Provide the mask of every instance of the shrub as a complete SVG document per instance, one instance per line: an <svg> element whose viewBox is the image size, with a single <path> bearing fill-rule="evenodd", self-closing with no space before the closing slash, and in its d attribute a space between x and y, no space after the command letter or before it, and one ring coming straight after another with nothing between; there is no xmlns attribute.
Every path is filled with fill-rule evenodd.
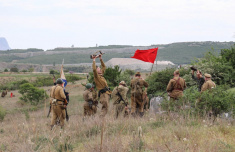
<svg viewBox="0 0 235 152"><path fill-rule="evenodd" d="M58 75L60 74L58 71L51 69L49 74L53 74Z"/></svg>
<svg viewBox="0 0 235 152"><path fill-rule="evenodd" d="M10 72L18 72L19 71L18 68L14 67L10 69Z"/></svg>
<svg viewBox="0 0 235 152"><path fill-rule="evenodd" d="M234 94L233 94L230 92L225 90L227 89L226 86L219 86L216 88L211 89L213 90L203 92L201 95L200 99L200 103L197 105L199 105L198 110L203 111L206 113L208 113L211 109L214 115L216 116L224 112L230 112L234 109L232 109L235 105Z"/></svg>
<svg viewBox="0 0 235 152"><path fill-rule="evenodd" d="M8 72L8 69L4 69L4 72Z"/></svg>
<svg viewBox="0 0 235 152"><path fill-rule="evenodd" d="M39 89L35 87L31 84L29 83L24 83L26 84L21 85L19 91L20 94L22 94L22 97L20 97L20 100L27 102L29 102L33 105L37 105L39 102L44 100L48 98L48 96L45 91L44 89Z"/></svg>

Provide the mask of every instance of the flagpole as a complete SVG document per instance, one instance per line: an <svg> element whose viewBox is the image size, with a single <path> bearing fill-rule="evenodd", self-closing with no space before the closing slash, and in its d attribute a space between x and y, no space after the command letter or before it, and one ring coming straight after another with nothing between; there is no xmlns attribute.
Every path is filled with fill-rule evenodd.
<svg viewBox="0 0 235 152"><path fill-rule="evenodd" d="M151 69L150 74L151 75L154 64L153 62Z"/></svg>

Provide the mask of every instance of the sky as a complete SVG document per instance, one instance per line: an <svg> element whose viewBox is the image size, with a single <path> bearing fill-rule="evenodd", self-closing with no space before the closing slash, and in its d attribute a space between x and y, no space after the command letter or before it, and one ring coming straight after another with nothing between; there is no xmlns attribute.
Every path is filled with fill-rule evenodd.
<svg viewBox="0 0 235 152"><path fill-rule="evenodd" d="M74 44L74 47L90 47L104 45L126 45L145 46L155 44L165 44L177 42L202 41L235 41L235 0L0 0L0 37L5 37L9 45L12 49L17 49L38 48L46 50L58 47L70 47Z"/></svg>

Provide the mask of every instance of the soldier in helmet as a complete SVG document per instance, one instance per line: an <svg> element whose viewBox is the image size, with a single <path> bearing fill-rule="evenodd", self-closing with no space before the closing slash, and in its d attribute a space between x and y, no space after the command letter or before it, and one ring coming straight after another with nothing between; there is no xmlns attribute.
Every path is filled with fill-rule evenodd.
<svg viewBox="0 0 235 152"><path fill-rule="evenodd" d="M61 120L60 121L60 125L62 129L64 126L64 120L66 117L66 113L65 111L67 104L66 98L63 87L63 80L59 78L59 79L56 80L56 84L58 85L52 87L50 93L50 97L51 97L50 101L52 108L52 113L51 126L51 130L56 123L57 119Z"/></svg>
<svg viewBox="0 0 235 152"><path fill-rule="evenodd" d="M177 71L174 71L174 78L169 81L166 91L167 91L170 97L170 99L174 101L179 99L179 98L183 96L183 91L186 87L186 84L184 79L180 77L180 75L179 70L175 70Z"/></svg>
<svg viewBox="0 0 235 152"><path fill-rule="evenodd" d="M135 74L135 78L131 80L131 112L132 116L135 116L137 111L136 112L136 108L138 108L138 112L140 116L143 116L144 114L144 107L147 95L147 92L148 84L145 80L141 78L141 76L140 72L138 72ZM142 89L145 87L145 90Z"/></svg>
<svg viewBox="0 0 235 152"><path fill-rule="evenodd" d="M99 92L98 96L100 97L100 102L102 105L100 117L105 117L108 111L108 104L111 92L109 88L106 80L103 75L105 71L106 67L102 59L102 55L99 55L100 60L102 68L96 66L96 62L95 61L96 57L93 56L93 62L92 66L94 75L94 80L96 87Z"/></svg>
<svg viewBox="0 0 235 152"><path fill-rule="evenodd" d="M85 101L83 108L84 106L84 117L86 116L90 116L96 114L97 110L97 105L98 103L96 99L97 97L96 92L94 90L94 85L90 83L87 83L85 87L86 87L86 89L83 94L83 97Z"/></svg>
<svg viewBox="0 0 235 152"><path fill-rule="evenodd" d="M127 104L128 106L128 101L127 96L126 96L129 89L126 85L125 81L121 81L119 84L119 86L115 87L114 90L113 90L111 95L113 100L113 103L115 107L115 118L119 118L117 117L121 114L123 114L125 118L128 114L128 109Z"/></svg>
<svg viewBox="0 0 235 152"><path fill-rule="evenodd" d="M211 90L211 89L216 87L216 85L211 79L211 75L206 73L205 75L204 73L205 79L205 83L202 85L201 92L203 92L207 90Z"/></svg>

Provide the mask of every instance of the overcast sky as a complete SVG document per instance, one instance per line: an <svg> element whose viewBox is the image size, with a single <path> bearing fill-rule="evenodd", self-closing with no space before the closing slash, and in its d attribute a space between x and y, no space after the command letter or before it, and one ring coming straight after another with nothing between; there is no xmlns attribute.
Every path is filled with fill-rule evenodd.
<svg viewBox="0 0 235 152"><path fill-rule="evenodd" d="M73 45L76 47L86 47L98 45L140 45L163 44L176 42L195 41L235 41L235 0L0 0L0 37L5 37L8 41L10 47L14 49L19 48L34 48L51 49L57 47L70 47Z"/></svg>

